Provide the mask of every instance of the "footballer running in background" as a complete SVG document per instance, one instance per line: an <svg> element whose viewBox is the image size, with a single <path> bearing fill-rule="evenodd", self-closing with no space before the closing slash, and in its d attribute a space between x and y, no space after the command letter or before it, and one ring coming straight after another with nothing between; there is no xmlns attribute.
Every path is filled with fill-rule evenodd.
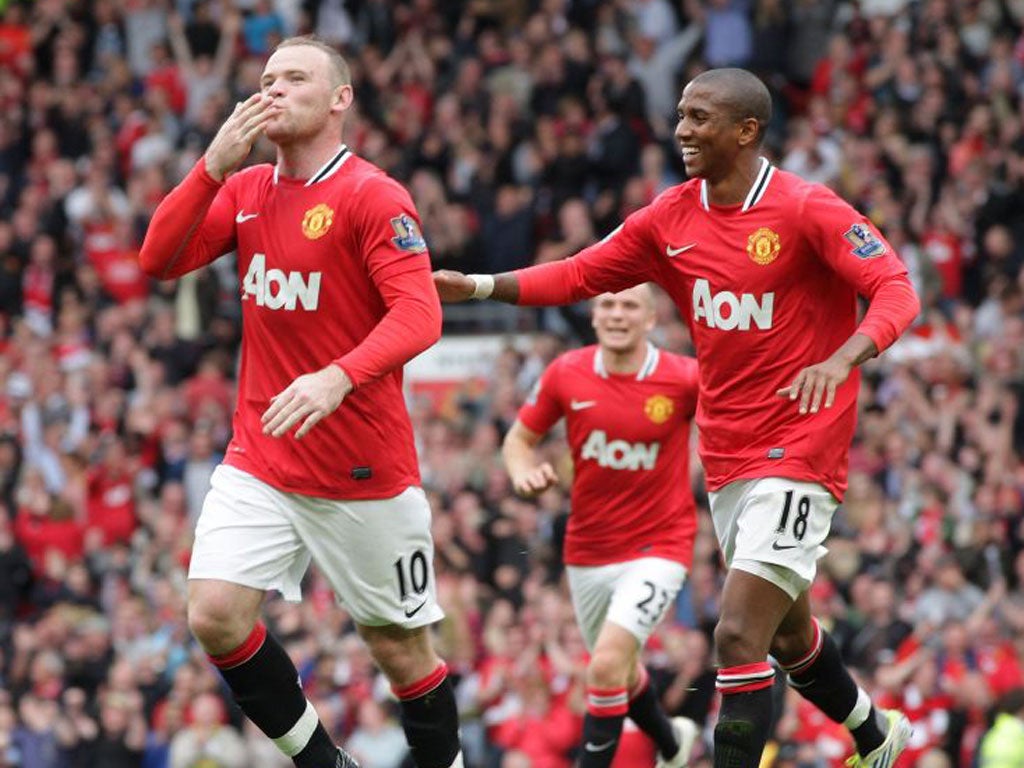
<svg viewBox="0 0 1024 768"><path fill-rule="evenodd" d="M259 619L266 591L277 588L288 600L300 600L300 581L312 557L344 604L399 701L402 725L418 768L462 766L455 699L445 664L434 653L427 627L444 616L436 600L429 505L421 488L410 420L402 396L402 365L439 338L441 316L417 215L407 191L376 167L353 154L342 142L343 121L354 99L348 64L333 48L314 38L299 37L281 42L265 65L259 92L237 105L193 170L158 206L139 257L146 272L162 279L179 277L231 251L237 251L243 322L238 402L225 461L216 470L197 525L189 575L188 618L191 629L231 689L241 708L300 768L343 768L356 763L333 743L298 684L295 665ZM277 162L238 170L260 134L277 146Z"/></svg>
<svg viewBox="0 0 1024 768"><path fill-rule="evenodd" d="M683 717L668 719L638 655L654 629L672 607L692 562L697 520L689 473L689 434L699 395L696 360L658 350L646 338L656 322L653 289L646 283L617 293L605 293L593 299L592 322L599 343L563 354L549 365L504 440L503 455L515 490L526 497L539 494L558 481L551 463L538 461L535 449L548 430L564 417L574 470L564 555L575 614L590 654L586 683L587 696L579 768L607 768L611 766L627 714L652 740L659 751L658 768L685 767L699 730L694 722Z"/></svg>
<svg viewBox="0 0 1024 768"><path fill-rule="evenodd" d="M696 420L716 534L728 568L715 640L721 708L715 731L714 768L757 768L773 721L771 693L774 671L767 658L771 653L788 673L790 684L832 719L848 727L858 748L852 765L891 768L910 737L909 721L898 711L878 712L844 666L836 643L811 615L808 594L834 513L846 489L849 450L855 426L860 364L889 347L919 314L919 303L902 262L872 224L830 190L773 167L758 151L771 115L771 95L758 77L741 69L716 69L697 75L682 91L675 134L690 180L665 191L602 241L565 260L493 276L441 271L434 275L442 301L491 298L524 305L559 305L649 281L667 290L689 325L699 361L700 396ZM858 321L858 293L871 301L864 317Z"/></svg>

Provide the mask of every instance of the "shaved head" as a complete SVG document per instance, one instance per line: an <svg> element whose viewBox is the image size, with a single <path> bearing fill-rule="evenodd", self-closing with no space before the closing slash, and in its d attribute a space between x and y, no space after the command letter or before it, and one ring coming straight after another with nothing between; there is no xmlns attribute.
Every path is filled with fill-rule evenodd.
<svg viewBox="0 0 1024 768"><path fill-rule="evenodd" d="M748 119L755 119L759 126L757 144L763 140L765 130L772 116L772 103L771 96L767 88L759 78L747 70L736 68L721 68L706 71L693 79L689 85L698 84L712 89L718 102L727 109L737 122Z"/></svg>

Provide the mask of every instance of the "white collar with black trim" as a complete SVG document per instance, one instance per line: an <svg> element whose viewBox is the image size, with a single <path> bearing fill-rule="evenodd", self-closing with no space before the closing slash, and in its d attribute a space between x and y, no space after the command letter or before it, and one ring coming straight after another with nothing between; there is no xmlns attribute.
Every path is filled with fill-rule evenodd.
<svg viewBox="0 0 1024 768"><path fill-rule="evenodd" d="M637 372L635 377L637 381L641 381L653 374L657 368L660 357L660 350L648 341L646 347L646 356L643 363ZM593 365L594 371L600 378L608 378L609 374L604 363L601 347L597 346L595 350Z"/></svg>
<svg viewBox="0 0 1024 768"><path fill-rule="evenodd" d="M353 154L346 144L342 144L338 152L324 165L318 170L305 182L304 186L308 187L313 185L328 178L338 171L341 167ZM273 177L274 184L278 184L279 174L279 166L275 165Z"/></svg>
<svg viewBox="0 0 1024 768"><path fill-rule="evenodd" d="M763 198L776 168L763 156L759 158L760 164L758 172L740 211L746 212L756 205ZM700 186L700 204L706 211L710 211L709 192L706 180L702 179Z"/></svg>

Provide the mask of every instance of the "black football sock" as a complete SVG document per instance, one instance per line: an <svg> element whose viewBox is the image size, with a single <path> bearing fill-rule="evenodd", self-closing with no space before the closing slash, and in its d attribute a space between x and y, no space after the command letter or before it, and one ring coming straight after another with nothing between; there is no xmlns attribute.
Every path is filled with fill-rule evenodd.
<svg viewBox="0 0 1024 768"><path fill-rule="evenodd" d="M583 725L583 745L578 764L579 768L608 768L614 760L628 707L628 696L626 688L600 689L588 686L587 691L587 709Z"/></svg>
<svg viewBox="0 0 1024 768"><path fill-rule="evenodd" d="M670 759L675 756L680 746L676 738L676 734L668 717L661 706L647 670L641 665L639 680L629 701L628 715L639 728L651 738L664 758Z"/></svg>
<svg viewBox="0 0 1024 768"><path fill-rule="evenodd" d="M773 715L772 688L775 672L769 663L763 662L719 669L716 686L722 696L719 719L714 732L714 768L758 768L763 751L769 735Z"/></svg>
<svg viewBox="0 0 1024 768"><path fill-rule="evenodd" d="M321 723L312 705L305 697L298 682L298 673L288 654L260 622L241 646L227 654L208 657L217 666L240 708L299 768L334 768L338 757L338 750Z"/></svg>
<svg viewBox="0 0 1024 768"><path fill-rule="evenodd" d="M430 675L408 686L392 689L400 703L400 719L417 768L450 768L460 751L459 724L454 692L446 666L443 662Z"/></svg>
<svg viewBox="0 0 1024 768"><path fill-rule="evenodd" d="M885 739L887 727L885 720L874 708L867 693L859 688L844 665L837 645L831 637L814 619L814 641L810 650L802 658L781 666L789 675L790 685L832 720L845 725L853 735L859 753L864 755L880 746Z"/></svg>

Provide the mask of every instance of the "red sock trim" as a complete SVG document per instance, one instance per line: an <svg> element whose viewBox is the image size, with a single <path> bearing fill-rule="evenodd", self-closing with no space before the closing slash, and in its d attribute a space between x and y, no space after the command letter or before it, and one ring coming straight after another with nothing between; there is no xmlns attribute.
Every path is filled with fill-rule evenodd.
<svg viewBox="0 0 1024 768"><path fill-rule="evenodd" d="M801 657L790 663L783 665L783 669L792 674L801 672L808 667L812 665L820 655L823 645L823 639L822 630L817 619L812 617L812 623L814 631L812 642L810 650Z"/></svg>
<svg viewBox="0 0 1024 768"><path fill-rule="evenodd" d="M428 693L438 687L444 680L448 673L447 665L442 661L437 668L430 674L418 681L403 687L392 686L392 693L400 700L408 700L418 698Z"/></svg>
<svg viewBox="0 0 1024 768"><path fill-rule="evenodd" d="M759 662L755 663L720 668L717 674L718 679L729 678L735 678L756 675L762 675L769 672L775 674L772 666L767 662Z"/></svg>
<svg viewBox="0 0 1024 768"><path fill-rule="evenodd" d="M602 689L587 687L587 712L596 717L612 717L625 715L628 711L628 696L626 688Z"/></svg>
<svg viewBox="0 0 1024 768"><path fill-rule="evenodd" d="M722 695L727 695L754 691L769 687L773 685L775 674L774 669L768 662L761 662L719 669L716 680L716 688Z"/></svg>
<svg viewBox="0 0 1024 768"><path fill-rule="evenodd" d="M644 665L639 665L639 675L636 683L630 692L629 699L631 701L643 694L649 685L650 681L650 676Z"/></svg>
<svg viewBox="0 0 1024 768"><path fill-rule="evenodd" d="M771 687L774 682L774 676L770 679L753 682L747 684L726 688L719 688L719 691L723 696L756 691Z"/></svg>
<svg viewBox="0 0 1024 768"><path fill-rule="evenodd" d="M234 650L222 655L208 655L209 660L220 669L230 669L246 662L256 654L265 642L267 635L267 630L262 621L258 621L249 635L243 643Z"/></svg>

